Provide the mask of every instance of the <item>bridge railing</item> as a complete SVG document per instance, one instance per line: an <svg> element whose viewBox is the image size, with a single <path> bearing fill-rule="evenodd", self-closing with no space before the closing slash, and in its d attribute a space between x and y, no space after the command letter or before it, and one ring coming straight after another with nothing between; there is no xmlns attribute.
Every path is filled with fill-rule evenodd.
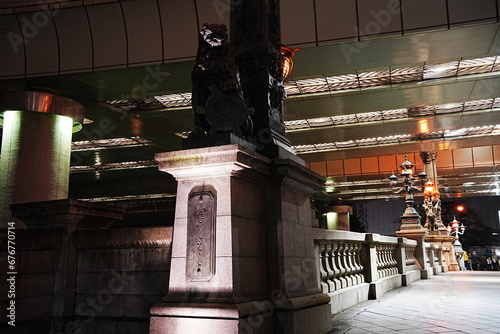
<svg viewBox="0 0 500 334"><path fill-rule="evenodd" d="M322 291L326 293L335 291L365 282L364 277L362 273L364 268L361 262L361 251L363 247L363 236L361 235L349 235L349 238L329 239L321 239L315 240L318 251L318 258L320 271Z"/></svg>
<svg viewBox="0 0 500 334"><path fill-rule="evenodd" d="M419 265L417 260L415 256L415 250L417 246L418 245L407 244L405 247L405 263L406 271L410 271L417 270Z"/></svg>
<svg viewBox="0 0 500 334"><path fill-rule="evenodd" d="M419 244L417 241L400 237L392 237L375 234L321 229L317 228L313 233L316 251L319 285L323 292L329 294L332 300L332 313L337 313L346 308L368 299L376 299L387 291L402 286L408 285L421 278L428 278L421 274L421 269L432 268L433 275L441 272L445 262L443 252L447 250L440 245L428 243ZM350 296L340 297L344 294L350 294Z"/></svg>

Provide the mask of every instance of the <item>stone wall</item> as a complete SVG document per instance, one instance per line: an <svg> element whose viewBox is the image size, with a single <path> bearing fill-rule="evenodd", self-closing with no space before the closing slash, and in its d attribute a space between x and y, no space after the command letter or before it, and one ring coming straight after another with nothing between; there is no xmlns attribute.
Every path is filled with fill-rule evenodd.
<svg viewBox="0 0 500 334"><path fill-rule="evenodd" d="M82 333L149 333L149 309L163 297L167 294L170 267L172 228L128 228L126 229L112 229L105 231L82 231L77 234L78 252L77 281L75 300L75 314L78 318L75 322L74 326L82 329ZM120 318L119 322L108 318Z"/></svg>
<svg viewBox="0 0 500 334"><path fill-rule="evenodd" d="M58 255L61 247L61 231L48 230L39 231L29 230L16 230L15 246L16 272L13 288L7 280L13 275L7 275L8 270L7 263L7 244L2 237L0 253L0 261L2 269L0 276L0 303L1 307L0 326L0 331L5 334L4 329L13 328L5 324L10 320L6 314L9 301L7 291L15 291L15 305L16 309L15 316L16 325L23 322L36 322L36 327L43 332L48 333L53 306L53 293ZM17 332L36 333L31 326L25 327L25 331L15 331Z"/></svg>
<svg viewBox="0 0 500 334"><path fill-rule="evenodd" d="M160 228L128 228L82 231L75 232L74 241L76 251L73 258L69 256L69 261L76 261L76 266L66 266L67 269L74 268L73 272L59 273L59 267L63 232L54 230L17 230L17 262L19 266L16 281L16 328L6 325L8 319L4 314L7 307L6 295L1 295L2 316L0 328L1 333L149 333L149 309L167 294L170 268L172 231L171 227ZM59 284L58 277L63 277L68 281L76 282L72 290L64 293L64 307L57 297L64 284ZM62 317L55 317L59 309L70 310L70 315ZM7 291L5 275L1 275L1 291ZM2 249L2 260L7 253Z"/></svg>

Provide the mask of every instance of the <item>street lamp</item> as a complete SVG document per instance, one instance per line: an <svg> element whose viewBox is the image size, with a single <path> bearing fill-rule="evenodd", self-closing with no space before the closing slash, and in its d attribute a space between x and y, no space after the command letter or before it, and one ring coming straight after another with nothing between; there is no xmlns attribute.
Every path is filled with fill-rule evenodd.
<svg viewBox="0 0 500 334"><path fill-rule="evenodd" d="M457 241L458 243L459 235L463 235L465 230L465 226L461 222L457 221L455 217L454 216L454 220L448 224L450 225L447 226L447 230L450 235L454 235L456 239L456 243Z"/></svg>
<svg viewBox="0 0 500 334"><path fill-rule="evenodd" d="M457 255L457 262L461 260L460 259L464 251L463 252L462 246L459 240L459 235L460 235L464 234L465 228L465 226L454 218L454 220L447 225L447 230L450 235L454 235L455 237L455 241L453 245L454 247L455 252Z"/></svg>
<svg viewBox="0 0 500 334"><path fill-rule="evenodd" d="M418 179L413 176L416 165L410 162L406 154L405 155L405 161L397 168L401 168L401 172L399 176L403 177L402 181L403 185L401 188L397 189L398 181L398 176L394 175L394 172L389 178L391 187L393 192L396 193L406 192L406 197L405 202L407 207L402 217L402 225L401 229L422 229L420 222L420 216L413 206L414 202L413 191L422 191L422 189L414 185L414 184L419 178L422 185L425 182L427 177L426 173L422 172L418 175Z"/></svg>

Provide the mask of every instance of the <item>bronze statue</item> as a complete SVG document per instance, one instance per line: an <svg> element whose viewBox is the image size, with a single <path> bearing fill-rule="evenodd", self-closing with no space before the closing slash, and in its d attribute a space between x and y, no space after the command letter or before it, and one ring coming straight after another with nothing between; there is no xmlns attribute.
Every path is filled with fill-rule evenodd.
<svg viewBox="0 0 500 334"><path fill-rule="evenodd" d="M429 231L438 231L438 226L436 220L440 217L441 213L441 208L440 203L439 192L433 191L431 194L426 192L424 195L424 201L423 206L425 210L426 214L426 222L425 227L427 227Z"/></svg>
<svg viewBox="0 0 500 334"><path fill-rule="evenodd" d="M210 24L204 23L199 34L199 42L196 60L191 76L192 82L192 105L194 113L194 127L193 136L198 136L223 132L231 132L241 137L248 137L252 130L252 122L249 115L253 114L253 109L246 107L240 82L238 70L230 53L227 27L223 24Z"/></svg>

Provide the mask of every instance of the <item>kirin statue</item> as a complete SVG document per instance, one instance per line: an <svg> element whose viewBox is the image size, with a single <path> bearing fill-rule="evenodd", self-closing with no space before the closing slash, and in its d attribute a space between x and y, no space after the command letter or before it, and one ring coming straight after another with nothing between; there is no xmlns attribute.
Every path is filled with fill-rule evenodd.
<svg viewBox="0 0 500 334"><path fill-rule="evenodd" d="M425 196L423 206L425 210L426 216L426 220L425 227L427 227L429 231L437 231L438 229L437 219L439 219L441 214L441 209L439 193L435 191L431 194L426 192L424 195Z"/></svg>
<svg viewBox="0 0 500 334"><path fill-rule="evenodd" d="M227 27L223 24L208 24L204 23L199 34L199 42L196 60L191 76L192 82L192 105L194 113L194 130L191 136L200 136L214 134L222 132L233 132L236 136L247 138L252 134L252 121L250 117L254 113L254 109L247 107L243 97L238 70L230 53Z"/></svg>

